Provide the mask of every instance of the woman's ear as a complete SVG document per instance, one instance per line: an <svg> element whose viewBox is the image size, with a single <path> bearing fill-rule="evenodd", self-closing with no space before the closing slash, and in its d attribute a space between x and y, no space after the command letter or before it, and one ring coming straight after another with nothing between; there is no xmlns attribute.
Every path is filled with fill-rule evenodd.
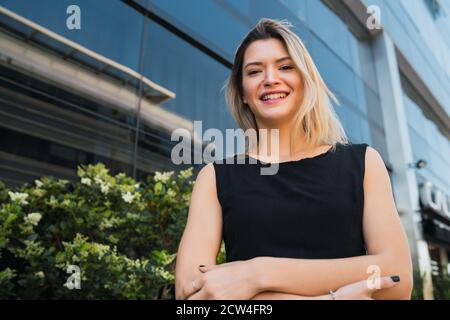
<svg viewBox="0 0 450 320"><path fill-rule="evenodd" d="M246 104L247 104L247 102L244 96L242 98L243 103Z"/></svg>

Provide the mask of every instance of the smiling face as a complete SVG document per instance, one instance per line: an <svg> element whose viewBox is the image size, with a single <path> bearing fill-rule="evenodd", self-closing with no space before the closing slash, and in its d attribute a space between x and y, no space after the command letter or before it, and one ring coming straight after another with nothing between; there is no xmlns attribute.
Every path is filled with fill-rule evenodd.
<svg viewBox="0 0 450 320"><path fill-rule="evenodd" d="M242 74L243 101L249 105L259 125L264 124L267 126L280 126L290 122L300 106L302 99L302 78L300 72L291 59L283 43L279 39L271 38L272 39L258 40L253 42L249 45L244 54Z"/></svg>

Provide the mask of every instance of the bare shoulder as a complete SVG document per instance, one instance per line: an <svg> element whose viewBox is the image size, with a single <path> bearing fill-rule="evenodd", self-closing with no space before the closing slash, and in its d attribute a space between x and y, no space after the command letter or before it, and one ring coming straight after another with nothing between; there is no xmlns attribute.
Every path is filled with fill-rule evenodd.
<svg viewBox="0 0 450 320"><path fill-rule="evenodd" d="M380 168L386 169L384 162L381 156L377 150L370 146L367 146L365 158L365 162L366 168L368 167L373 169L374 168Z"/></svg>
<svg viewBox="0 0 450 320"><path fill-rule="evenodd" d="M210 182L214 182L215 180L215 172L213 163L208 163L200 170L196 178L197 182L201 181Z"/></svg>
<svg viewBox="0 0 450 320"><path fill-rule="evenodd" d="M364 185L367 186L370 184L377 183L385 183L389 181L389 175L387 171L386 166L383 159L377 150L370 146L367 146L365 157L365 164Z"/></svg>
<svg viewBox="0 0 450 320"><path fill-rule="evenodd" d="M215 171L213 163L208 163L200 170L196 178L194 189L200 189L204 192L215 192Z"/></svg>
<svg viewBox="0 0 450 320"><path fill-rule="evenodd" d="M216 189L214 167L212 163L211 163L204 166L199 172L197 176L191 196L189 212L189 215L193 217L201 217L201 219L209 219L213 217L220 218L220 203L219 203Z"/></svg>

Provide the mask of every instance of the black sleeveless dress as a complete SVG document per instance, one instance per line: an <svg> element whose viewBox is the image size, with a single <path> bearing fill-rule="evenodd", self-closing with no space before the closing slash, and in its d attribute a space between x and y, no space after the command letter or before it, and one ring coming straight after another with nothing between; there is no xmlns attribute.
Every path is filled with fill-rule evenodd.
<svg viewBox="0 0 450 320"><path fill-rule="evenodd" d="M249 163L249 157L245 156L245 164L237 164L237 154L233 158L234 164L214 162L218 199L222 207L223 225L223 236L225 244L227 262L249 259L260 256L314 259L331 259L365 255L366 251L363 236L362 224L364 201L363 181L364 177L366 144L337 144L335 151L330 150L314 157L279 163L278 172L274 175L261 175L261 167L271 165L255 159L256 164Z"/></svg>

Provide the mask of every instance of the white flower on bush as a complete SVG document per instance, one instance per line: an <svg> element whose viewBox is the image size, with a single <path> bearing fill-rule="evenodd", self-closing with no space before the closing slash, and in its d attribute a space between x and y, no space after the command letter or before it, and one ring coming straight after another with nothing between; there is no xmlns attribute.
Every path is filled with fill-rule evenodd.
<svg viewBox="0 0 450 320"><path fill-rule="evenodd" d="M167 191L167 193L168 197L173 198L176 196L176 192L172 189L170 187Z"/></svg>
<svg viewBox="0 0 450 320"><path fill-rule="evenodd" d="M162 267L158 266L151 266L151 269L152 273L153 273L159 277L160 277L168 281L172 281L174 280L174 276L169 272Z"/></svg>
<svg viewBox="0 0 450 320"><path fill-rule="evenodd" d="M107 194L109 191L111 187L111 184L107 182L106 182L98 175L94 178L94 182L101 187L100 188L100 189L103 194ZM89 184L88 184L90 187L92 180L91 182L89 178ZM88 181L86 180L85 180L86 182Z"/></svg>
<svg viewBox="0 0 450 320"><path fill-rule="evenodd" d="M24 219L27 224L30 224L34 226L37 226L42 217L43 216L39 213L29 213Z"/></svg>
<svg viewBox="0 0 450 320"><path fill-rule="evenodd" d="M140 196L138 193L132 194L131 192L127 192L122 194L122 199L127 203L132 203L135 198L137 198L138 194Z"/></svg>
<svg viewBox="0 0 450 320"><path fill-rule="evenodd" d="M174 171L166 172L162 173L158 171L156 171L154 176L154 180L157 181L159 181L165 183L169 180L172 175L173 175Z"/></svg>
<svg viewBox="0 0 450 320"><path fill-rule="evenodd" d="M41 188L43 185L43 183L39 180L35 180L35 183L38 188Z"/></svg>
<svg viewBox="0 0 450 320"><path fill-rule="evenodd" d="M103 180L98 176L97 175L94 179L95 183L99 185L103 184Z"/></svg>
<svg viewBox="0 0 450 320"><path fill-rule="evenodd" d="M131 193L132 192L127 192L123 194L122 195L122 199L127 203L131 203L133 201L134 197Z"/></svg>
<svg viewBox="0 0 450 320"><path fill-rule="evenodd" d="M192 176L192 173L193 169L191 166L191 168L184 170L180 171L179 175L178 173L179 178L186 179Z"/></svg>
<svg viewBox="0 0 450 320"><path fill-rule="evenodd" d="M37 271L34 275L39 278L44 278L45 276L45 275L43 271L39 271L38 273Z"/></svg>
<svg viewBox="0 0 450 320"><path fill-rule="evenodd" d="M8 193L10 197L13 202L17 202L22 205L26 205L29 203L25 200L27 199L29 195L26 193L13 192L9 191Z"/></svg>
<svg viewBox="0 0 450 320"><path fill-rule="evenodd" d="M148 260L144 260L142 261L139 259L134 260L126 257L125 259L126 265L127 263L127 268L131 270L136 269L144 269L148 264Z"/></svg>
<svg viewBox="0 0 450 320"><path fill-rule="evenodd" d="M50 198L49 205L53 208L57 208L55 207L59 206L59 203L57 199L52 195Z"/></svg>
<svg viewBox="0 0 450 320"><path fill-rule="evenodd" d="M42 189L37 188L32 190L31 191L30 193L35 196L39 198L44 196L46 193L46 191Z"/></svg>
<svg viewBox="0 0 450 320"><path fill-rule="evenodd" d="M91 186L92 182L90 178L82 178L81 181L82 184L89 186Z"/></svg>
<svg viewBox="0 0 450 320"><path fill-rule="evenodd" d="M93 245L93 252L97 253L98 255L98 260L101 260L111 249L109 245L105 245L97 243L96 243L94 244Z"/></svg>
<svg viewBox="0 0 450 320"><path fill-rule="evenodd" d="M109 192L110 186L110 185L106 183L103 183L100 185L101 191L103 194L107 194Z"/></svg>
<svg viewBox="0 0 450 320"><path fill-rule="evenodd" d="M140 184L138 183L134 185L135 189L139 189L140 188Z"/></svg>

